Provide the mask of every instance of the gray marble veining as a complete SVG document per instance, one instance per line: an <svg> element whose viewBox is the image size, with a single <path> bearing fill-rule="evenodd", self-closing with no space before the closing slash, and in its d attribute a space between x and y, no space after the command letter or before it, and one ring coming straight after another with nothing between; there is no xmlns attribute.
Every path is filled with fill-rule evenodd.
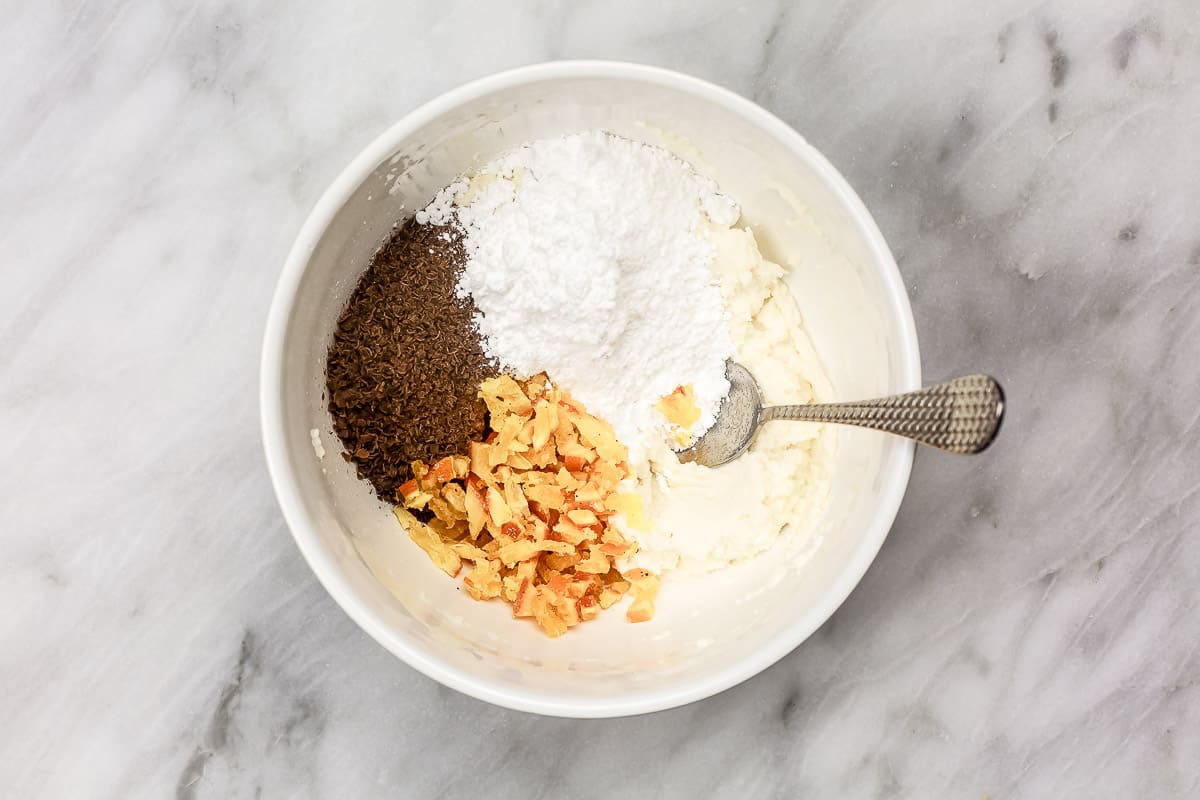
<svg viewBox="0 0 1200 800"><path fill-rule="evenodd" d="M774 3L673 2L371 3L88 2L8 3L0 17L0 239L5 290L0 294L0 651L0 784L11 797L968 797L1193 797L1200 788L1200 410L1200 6L1188 0ZM897 256L914 304L927 380L980 369L1003 377L1011 407L1003 436L987 455L968 462L921 451L896 528L859 589L813 638L764 674L711 700L647 717L593 722L544 719L491 707L437 686L382 651L317 586L286 532L266 478L257 429L257 360L267 301L292 236L325 185L364 144L414 105L465 80L520 63L563 57L625 58L692 72L754 98L798 128L848 176L880 223Z"/></svg>

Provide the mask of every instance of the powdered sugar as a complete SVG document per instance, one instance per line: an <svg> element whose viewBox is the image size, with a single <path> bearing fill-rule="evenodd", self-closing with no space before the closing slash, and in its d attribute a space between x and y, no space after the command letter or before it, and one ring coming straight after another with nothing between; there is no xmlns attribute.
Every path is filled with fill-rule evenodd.
<svg viewBox="0 0 1200 800"><path fill-rule="evenodd" d="M467 188L468 181L464 178L460 178L439 192L431 203L423 209L416 211L415 218L418 224L424 225L428 224L441 225L449 224L455 220L455 197Z"/></svg>
<svg viewBox="0 0 1200 800"><path fill-rule="evenodd" d="M457 290L472 297L480 312L477 321L487 352L509 370L524 377L543 371L597 414L606 418L635 454L646 437L662 430L662 419L653 404L680 385L692 384L702 417L692 431L698 434L709 427L728 388L723 363L733 353L721 292L711 268L715 250L704 234L706 219L728 227L740 215L736 203L719 193L715 183L666 151L599 131L531 142L485 166L475 177L448 185L417 218L419 222L456 223L463 229L467 260Z"/></svg>

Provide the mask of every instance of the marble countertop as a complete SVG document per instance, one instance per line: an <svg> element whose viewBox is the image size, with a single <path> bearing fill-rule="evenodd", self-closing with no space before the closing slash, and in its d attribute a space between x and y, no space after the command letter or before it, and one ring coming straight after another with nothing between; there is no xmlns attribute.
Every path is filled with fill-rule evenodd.
<svg viewBox="0 0 1200 800"><path fill-rule="evenodd" d="M0 305L0 601L0 786L20 798L483 797L1192 797L1200 790L1200 368L1200 8L1192 0L953 3L522 2L73 2L9 4L0 22L0 238L5 286ZM912 297L928 380L984 369L1005 380L1011 411L1000 441L985 457L967 460L921 451L895 529L860 587L817 635L763 674L710 700L653 716L589 722L541 718L492 707L440 687L386 653L342 613L310 574L283 524L266 474L257 425L257 364L266 308L290 240L320 193L357 150L414 105L471 78L522 63L567 57L623 58L692 72L755 99L798 128L849 177L891 242Z"/></svg>

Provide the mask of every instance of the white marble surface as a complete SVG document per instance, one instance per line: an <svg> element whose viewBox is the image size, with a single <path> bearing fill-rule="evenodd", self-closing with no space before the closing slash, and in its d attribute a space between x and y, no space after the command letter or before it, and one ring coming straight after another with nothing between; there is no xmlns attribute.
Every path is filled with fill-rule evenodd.
<svg viewBox="0 0 1200 800"><path fill-rule="evenodd" d="M0 787L18 798L483 797L1192 797L1200 790L1200 413L1200 7L1194 2L1048 2L672 3L121 2L0 2L0 421L7 433L0 442ZM1012 411L995 450L973 461L921 452L895 530L857 592L816 636L766 673L713 699L659 715L595 722L544 719L497 709L441 688L394 659L356 628L314 581L285 530L266 476L257 429L257 359L267 303L290 240L319 193L355 152L407 109L463 81L505 67L564 56L642 60L694 73L755 98L803 131L853 182L893 245L912 296L929 379L982 368L1005 379Z"/></svg>

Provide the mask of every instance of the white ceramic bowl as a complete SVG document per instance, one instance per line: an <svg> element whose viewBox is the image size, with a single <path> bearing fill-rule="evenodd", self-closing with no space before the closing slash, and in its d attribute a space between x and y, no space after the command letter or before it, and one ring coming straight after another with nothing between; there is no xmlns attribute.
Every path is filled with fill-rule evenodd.
<svg viewBox="0 0 1200 800"><path fill-rule="evenodd" d="M908 480L913 448L907 441L863 431L840 431L831 499L814 543L805 554L783 545L748 563L700 579L665 579L656 617L649 623L630 625L619 612L608 613L556 640L546 640L529 623L513 620L504 604L473 602L405 537L388 510L340 457L324 396L325 353L334 321L370 258L396 222L428 202L442 185L523 141L596 127L666 147L715 178L741 205L767 256L793 265L790 283L838 397L850 399L910 390L919 386L919 357L910 308L895 262L867 210L836 170L792 128L745 98L694 78L645 66L600 62L558 62L522 68L470 83L416 109L370 144L329 187L300 231L282 274L268 319L262 363L261 398L264 447L280 505L302 553L329 593L364 630L408 664L450 687L503 706L550 715L585 717L619 716L669 708L712 695L759 672L796 647L836 610L868 569L892 523ZM319 460L309 434L315 428L328 455Z"/></svg>

